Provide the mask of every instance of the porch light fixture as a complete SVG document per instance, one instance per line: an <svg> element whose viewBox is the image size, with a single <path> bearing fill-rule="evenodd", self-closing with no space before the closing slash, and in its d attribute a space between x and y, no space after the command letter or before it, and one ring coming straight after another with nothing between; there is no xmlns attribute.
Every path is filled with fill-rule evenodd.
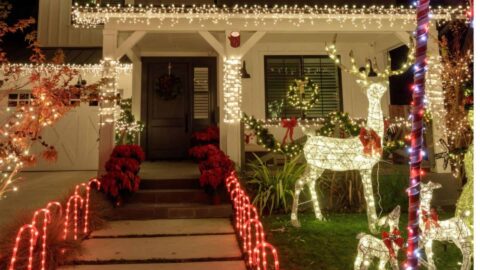
<svg viewBox="0 0 480 270"><path fill-rule="evenodd" d="M246 63L247 62L243 61L243 65L241 71L242 76L241 74L242 79L247 79L251 78L251 75L247 72L246 67Z"/></svg>

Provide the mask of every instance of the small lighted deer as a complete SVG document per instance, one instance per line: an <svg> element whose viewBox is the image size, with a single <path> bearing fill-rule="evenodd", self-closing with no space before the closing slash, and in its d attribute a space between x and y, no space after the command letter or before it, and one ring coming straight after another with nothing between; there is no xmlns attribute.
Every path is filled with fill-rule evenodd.
<svg viewBox="0 0 480 270"><path fill-rule="evenodd" d="M354 265L354 270L363 270L367 269L375 257L379 259L378 269L381 270L385 269L385 265L389 262L393 270L398 270L399 268L397 259L398 251L399 249L403 248L403 238L401 238L398 225L400 216L400 206L397 206L393 211L386 216L381 218L377 223L381 227L388 225L390 231L382 233L382 239L379 239L371 235L363 233L360 233L357 237L359 241L357 248L357 256Z"/></svg>
<svg viewBox="0 0 480 270"><path fill-rule="evenodd" d="M314 207L316 218L322 220L323 218L315 189L315 183L325 170L341 171L358 170L361 176L366 204L369 227L372 232L376 231L377 216L373 191L371 175L373 166L378 163L381 157L382 142L384 131L384 120L381 105L381 99L387 90L389 76L401 74L409 67L413 58L411 52L408 58L410 63L406 63L400 70L392 71L389 66L381 73L367 61L366 71L371 71L369 75L358 68L352 53L350 53L351 63L351 68L347 68L341 65L336 52L335 45L327 46L327 51L332 59L347 72L357 77L363 93L367 96L369 104L366 126L362 129L359 136L348 138L335 138L316 135L313 131L302 129L308 137L303 149L307 165L304 174L296 181L291 217L292 224L296 227L300 226L297 215L300 192L306 183L309 187ZM373 74L377 75L371 78Z"/></svg>
<svg viewBox="0 0 480 270"><path fill-rule="evenodd" d="M473 253L473 236L467 224L460 218L456 217L441 221L438 221L438 216L435 210L430 207L430 205L433 195L434 190L443 187L438 183L428 182L427 184L421 183L420 202L420 224L422 244L424 245L428 263L428 270L435 270L436 268L433 258L433 252L432 247L433 241L453 242L461 251L463 258L461 269L464 270L470 270Z"/></svg>

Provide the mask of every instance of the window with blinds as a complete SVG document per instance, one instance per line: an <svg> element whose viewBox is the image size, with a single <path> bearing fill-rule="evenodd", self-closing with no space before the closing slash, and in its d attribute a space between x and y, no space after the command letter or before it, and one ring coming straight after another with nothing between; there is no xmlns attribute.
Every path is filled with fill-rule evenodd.
<svg viewBox="0 0 480 270"><path fill-rule="evenodd" d="M322 117L331 112L338 111L342 111L341 71L328 56L265 56L265 80L266 102L266 112L267 118L272 118L268 110L268 105L275 101L280 102L283 100L284 106L282 113L282 117L302 117L302 112L308 118ZM319 86L320 92L320 101L310 109L304 112L289 106L286 97L289 85L293 83L295 79L302 79L307 77ZM308 97L311 93L306 91Z"/></svg>
<svg viewBox="0 0 480 270"><path fill-rule="evenodd" d="M194 113L193 115L194 119L209 119L209 72L208 67L194 67L194 100L193 105L194 109Z"/></svg>

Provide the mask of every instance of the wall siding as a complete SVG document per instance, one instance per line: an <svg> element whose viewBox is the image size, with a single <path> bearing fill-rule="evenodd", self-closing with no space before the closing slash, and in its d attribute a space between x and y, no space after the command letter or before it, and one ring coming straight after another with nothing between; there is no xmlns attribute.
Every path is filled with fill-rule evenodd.
<svg viewBox="0 0 480 270"><path fill-rule="evenodd" d="M102 47L102 32L100 28L94 29L77 29L72 26L71 21L71 0L42 0L39 2L38 35L39 41L42 47Z"/></svg>

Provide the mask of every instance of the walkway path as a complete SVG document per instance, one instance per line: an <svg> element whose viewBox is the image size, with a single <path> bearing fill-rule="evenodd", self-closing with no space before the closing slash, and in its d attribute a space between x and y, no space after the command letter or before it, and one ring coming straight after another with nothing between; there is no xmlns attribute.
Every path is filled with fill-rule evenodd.
<svg viewBox="0 0 480 270"><path fill-rule="evenodd" d="M148 270L212 270L246 270L234 231L229 218L231 214L231 205L225 200L224 204L213 206L208 203L208 198L198 184L198 170L196 165L191 163L163 163L146 163L142 165L141 174L142 181L140 191L136 193L130 202L123 207L116 209L115 220L109 222L107 228L92 233L91 238L82 243L84 252L71 263L75 265L60 268L64 270L125 270L129 269Z"/></svg>

